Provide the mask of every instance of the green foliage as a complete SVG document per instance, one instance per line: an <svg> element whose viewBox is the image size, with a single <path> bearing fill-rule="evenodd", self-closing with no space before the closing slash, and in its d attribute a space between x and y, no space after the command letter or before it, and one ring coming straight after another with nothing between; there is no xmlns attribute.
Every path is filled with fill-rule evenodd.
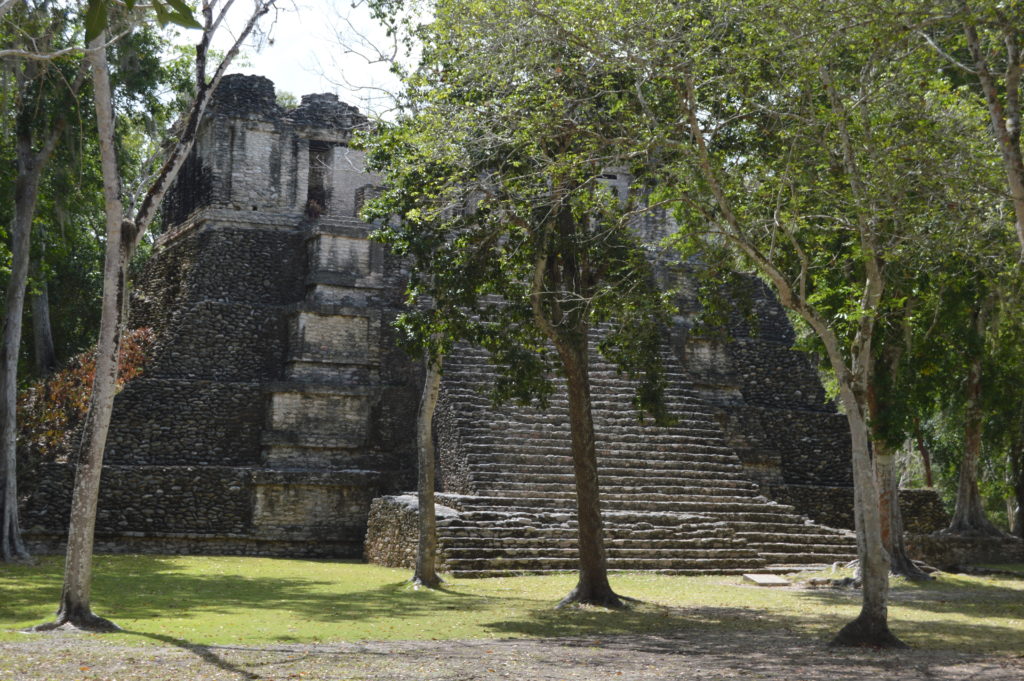
<svg viewBox="0 0 1024 681"><path fill-rule="evenodd" d="M194 29L203 29L202 24L197 21L192 7L182 0L151 0L149 6L154 13L156 22L162 27L171 24ZM121 3L110 0L89 0L85 17L85 42L89 43L99 35L110 23L110 9ZM135 9L136 0L123 0L124 7L130 11Z"/></svg>
<svg viewBox="0 0 1024 681"><path fill-rule="evenodd" d="M615 65L595 63L584 50L565 40L564 24L579 20L574 8L550 1L528 7L512 2L483 3L451 0L436 4L433 23L419 29L423 58L417 71L407 79L405 116L364 139L371 167L387 175L388 187L363 213L383 223L376 236L412 264L408 312L400 321L411 349L437 354L457 340L469 340L486 348L504 373L495 385L495 398L544 399L551 389L546 379L552 366L566 367L567 349L585 346L591 328L607 328L598 350L641 381L637 407L659 416L662 375L656 347L668 310L666 297L658 291L633 224L644 211L646 164L623 135L633 116L623 105L627 85ZM633 179L627 196L618 196L604 179L609 173L627 174ZM559 360L546 346L553 341Z"/></svg>
<svg viewBox="0 0 1024 681"><path fill-rule="evenodd" d="M15 180L14 144L19 119L26 120L37 146L63 117L66 122L53 158L44 170L34 222L33 253L41 268L29 286L30 293L47 284L57 357L70 358L94 342L98 323L104 229L101 179L88 77L77 95L69 90L83 64L80 55L70 54L59 59L42 62L5 61L5 77L0 83L0 99L7 103L0 113L0 224L10 225ZM155 171L151 164L167 130L180 113L193 86L193 57L186 51L168 49L170 34L144 23L125 33L109 48L115 107L119 118L117 146L128 202L140 181ZM52 50L75 45L80 41L82 17L59 8L41 6L37 11L19 7L6 15L0 29L5 45L17 45L23 36L47 36ZM21 376L31 376L32 337L23 333ZM5 244L0 247L0 283L6 283L7 273L3 271L10 256Z"/></svg>

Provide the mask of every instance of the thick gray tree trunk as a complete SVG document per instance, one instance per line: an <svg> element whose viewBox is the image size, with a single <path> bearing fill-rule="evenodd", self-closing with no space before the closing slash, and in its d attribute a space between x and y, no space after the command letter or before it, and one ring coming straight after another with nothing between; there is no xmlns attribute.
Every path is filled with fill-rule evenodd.
<svg viewBox="0 0 1024 681"><path fill-rule="evenodd" d="M442 357L431 360L428 356L423 392L421 398L417 422L418 478L418 505L419 537L415 571L412 583L429 588L437 588L442 582L436 571L437 549L437 532L435 502L435 450L433 436L433 417L440 391Z"/></svg>
<svg viewBox="0 0 1024 681"><path fill-rule="evenodd" d="M991 523L985 513L977 480L977 471L981 453L983 424L983 415L981 403L982 389L982 363L980 357L974 357L970 363L966 387L966 395L967 401L965 410L964 449L959 475L955 509L947 532L955 534L991 536L1001 536L1002 532Z"/></svg>
<svg viewBox="0 0 1024 681"><path fill-rule="evenodd" d="M840 396L846 409L851 436L855 502L854 507L862 582L862 608L856 619L844 626L832 641L832 645L907 647L889 631L887 619L888 579L890 568L889 557L883 545L881 517L879 510L879 495L868 447L869 439L865 405L856 396L858 392L849 380L845 367L839 367L836 374L848 378L840 380Z"/></svg>

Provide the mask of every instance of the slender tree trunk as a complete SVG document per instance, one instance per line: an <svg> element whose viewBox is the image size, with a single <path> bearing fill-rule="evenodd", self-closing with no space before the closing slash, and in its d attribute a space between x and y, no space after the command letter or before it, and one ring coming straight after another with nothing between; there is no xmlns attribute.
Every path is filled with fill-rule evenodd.
<svg viewBox="0 0 1024 681"><path fill-rule="evenodd" d="M868 447L869 437L867 425L867 387L869 376L860 376L861 385L854 384L856 373L851 374L842 363L838 341L834 335L824 334L822 338L828 351L828 355L840 380L840 394L849 424L853 469L854 520L857 528L857 544L862 586L862 599L860 611L855 620L842 628L830 645L879 646L889 648L903 648L907 646L889 630L889 556L883 544L883 528L879 501L881 497L872 466ZM860 348L860 374L866 374L870 356L870 345Z"/></svg>
<svg viewBox="0 0 1024 681"><path fill-rule="evenodd" d="M194 145L198 125L209 101L227 68L260 19L274 4L275 0L261 0L255 3L248 20L224 55L213 76L208 79L205 71L209 44L224 16L214 13L214 3L202 2L203 32L196 50L196 92L183 129L142 200L134 221L125 219L120 197L120 178L115 149L115 127L104 31L89 43L86 55L92 76L103 182L106 220L106 240L100 326L91 402L86 427L88 442L79 453L72 502L63 592L55 621L37 626L37 630L51 629L66 624L98 631L117 630L116 624L92 614L90 604L93 542L103 458L115 394L122 321L126 298L126 273L130 256L141 241L162 200Z"/></svg>
<svg viewBox="0 0 1024 681"><path fill-rule="evenodd" d="M1022 404L1018 417L1017 431L1009 452L1009 464L1010 480L1013 498L1013 507L1010 514L1011 533L1024 540L1024 404Z"/></svg>
<svg viewBox="0 0 1024 681"><path fill-rule="evenodd" d="M18 514L16 455L17 420L16 415L18 358L21 341L23 313L30 258L31 231L36 209L40 179L44 168L54 153L67 119L58 115L37 152L33 150L33 131L35 112L24 106L16 118L16 152L17 174L15 189L14 221L11 232L11 273L6 294L3 346L0 350L0 444L0 472L3 476L0 491L0 555L4 560L29 558L20 534ZM38 75L38 66L30 62L17 76L18 89L27 102L31 83ZM70 87L71 93L76 95L85 77L81 69ZM0 16L16 4L9 3L0 8Z"/></svg>
<svg viewBox="0 0 1024 681"><path fill-rule="evenodd" d="M56 369L57 361L50 317L50 308L47 283L42 278L41 257L32 259L30 266L30 275L37 280L38 291L30 296L35 366L38 375L43 377L48 376Z"/></svg>
<svg viewBox="0 0 1024 681"><path fill-rule="evenodd" d="M1019 441L1011 460L1011 473L1013 477L1012 486L1014 501L1013 512L1011 516L1012 532L1014 536L1024 539L1024 442Z"/></svg>
<svg viewBox="0 0 1024 681"><path fill-rule="evenodd" d="M1005 90L1001 98L997 82L990 70L988 59L982 47L973 18L966 2L961 2L965 17L964 31L968 48L974 63L974 71L985 97L991 124L990 128L1000 149L1009 195L1014 212L1016 232L1021 246L1021 257L1024 258L1024 159L1020 145L1021 127L1021 58L1017 36L1020 26L1002 27L1005 38L1007 69L1003 78Z"/></svg>
<svg viewBox="0 0 1024 681"><path fill-rule="evenodd" d="M105 31L91 43L89 55L92 71L106 215L106 238L100 325L95 373L86 431L88 439L80 450L76 468L66 555L64 581L58 612L54 621L37 626L35 630L47 630L67 624L90 631L114 631L119 629L113 622L91 613L91 583L94 534L104 451L115 396L126 266L125 250L122 240L124 225L114 141L114 121L111 92L105 50L99 48L105 41Z"/></svg>
<svg viewBox="0 0 1024 681"><path fill-rule="evenodd" d="M887 620L888 577L890 568L888 555L882 544L882 528L879 510L879 494L868 449L868 430L863 407L856 398L851 386L847 385L840 388L851 432L852 457L855 501L854 506L862 581L862 608L857 618L843 627L833 640L832 645L907 647L889 631Z"/></svg>
<svg viewBox="0 0 1024 681"><path fill-rule="evenodd" d="M889 553L891 574L898 575L917 581L932 579L929 575L919 568L908 555L904 539L904 530L898 492L898 478L893 450L880 439L874 439L872 443L876 477L879 490L879 505L883 548Z"/></svg>
<svg viewBox="0 0 1024 681"><path fill-rule="evenodd" d="M977 481L977 470L982 446L983 415L981 405L982 383L982 365L980 357L973 357L969 366L966 390L965 439L964 453L961 463L955 508L951 522L947 532L955 534L972 535L998 536L1002 534L988 519L985 513Z"/></svg>
<svg viewBox="0 0 1024 681"><path fill-rule="evenodd" d="M14 218L11 237L12 263L5 301L3 345L0 351L0 400L2 407L1 439L4 480L2 492L2 526L0 530L0 554L5 561L28 559L29 555L22 540L19 521L16 466L18 357L21 342L23 312L28 275L31 230L38 193L39 181L42 167L39 159L33 151L31 136L24 121L20 121L16 145L17 165Z"/></svg>
<svg viewBox="0 0 1024 681"><path fill-rule="evenodd" d="M418 475L418 503L419 539L415 570L412 583L429 588L437 588L442 582L436 571L437 537L435 502L435 450L433 436L433 417L438 399L441 377L442 356L432 360L428 357L423 391L419 408L417 423Z"/></svg>
<svg viewBox="0 0 1024 681"><path fill-rule="evenodd" d="M929 488L934 488L934 483L930 452L926 445L919 417L914 417L914 431L917 448L922 463L925 480L925 486Z"/></svg>
<svg viewBox="0 0 1024 681"><path fill-rule="evenodd" d="M556 344L566 375L571 436L571 450L575 474L578 528L579 576L577 586L559 603L560 607L572 603L590 604L616 608L624 606L622 600L612 589L608 580L603 524L600 507L596 449L589 379L589 363L587 335L583 332L579 340L562 341Z"/></svg>

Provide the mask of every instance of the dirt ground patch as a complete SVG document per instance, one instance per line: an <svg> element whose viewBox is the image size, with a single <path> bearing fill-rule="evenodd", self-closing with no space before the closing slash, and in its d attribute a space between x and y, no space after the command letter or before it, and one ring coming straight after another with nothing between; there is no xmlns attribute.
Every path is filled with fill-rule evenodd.
<svg viewBox="0 0 1024 681"><path fill-rule="evenodd" d="M668 635L616 636L608 638L382 642L307 645L231 646L198 646L168 638L133 646L106 641L100 637L68 632L26 636L24 641L0 643L0 681L54 680L127 681L164 679L171 680L248 680L473 681L516 679L527 681L659 681L741 679L780 681L844 681L848 680L895 681L1019 681L1024 678L1024 656L974 656L956 652L928 650L891 651L831 649L821 641L786 633L684 631Z"/></svg>

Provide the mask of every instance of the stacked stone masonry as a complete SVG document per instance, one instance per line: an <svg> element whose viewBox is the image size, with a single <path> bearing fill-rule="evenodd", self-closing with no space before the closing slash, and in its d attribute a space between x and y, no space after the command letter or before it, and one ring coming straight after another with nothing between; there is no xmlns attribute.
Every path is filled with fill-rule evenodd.
<svg viewBox="0 0 1024 681"><path fill-rule="evenodd" d="M400 309L405 276L399 263L367 238L373 227L354 219L356 192L380 181L362 170L361 154L347 145L353 131L366 124L366 119L332 95L308 95L294 111L277 107L272 83L264 78L226 77L200 130L197 146L163 208L168 227L133 292L131 325L153 327L157 340L143 375L117 396L107 451L96 538L100 549L289 555L359 556L370 502L375 496L407 487L415 477L410 468L414 414L419 392L419 369L394 347L388 325ZM37 548L56 550L63 539L73 474L69 465L47 466L25 512L27 532Z"/></svg>
<svg viewBox="0 0 1024 681"><path fill-rule="evenodd" d="M348 142L367 119L332 95L309 95L292 111L278 107L271 81L258 77L226 76L200 128L198 143L164 205L165 232L133 291L131 325L153 327L157 339L144 373L117 396L107 449L96 539L99 550L298 556L358 556L390 564L407 564L412 554L415 500L388 496L412 488L415 479L414 426L423 371L399 350L390 322L401 312L406 275L400 262L367 237L373 228L355 218L360 206L380 185ZM839 528L849 524L850 475L846 423L825 400L818 377L805 356L791 350L794 336L782 309L763 287L753 285L756 323L736 321L733 342L712 341L692 332L699 305L685 273L661 273L682 290L674 328L667 334L664 355L674 380L667 398L680 421L670 429L640 426L631 411L628 383L595 357L594 385L605 514L612 567L681 572L729 571L850 559L854 549L848 532L812 524L811 519ZM571 474L564 397L543 413L521 408L492 409L482 396L493 372L481 351L466 347L449 361L436 422L443 510L439 513L444 566L461 576L572 568L575 546ZM67 463L44 466L23 513L28 537L38 551L58 550L65 534L73 471ZM636 227L652 241L667 227L665 217L651 216ZM919 506L935 510L927 497Z"/></svg>

